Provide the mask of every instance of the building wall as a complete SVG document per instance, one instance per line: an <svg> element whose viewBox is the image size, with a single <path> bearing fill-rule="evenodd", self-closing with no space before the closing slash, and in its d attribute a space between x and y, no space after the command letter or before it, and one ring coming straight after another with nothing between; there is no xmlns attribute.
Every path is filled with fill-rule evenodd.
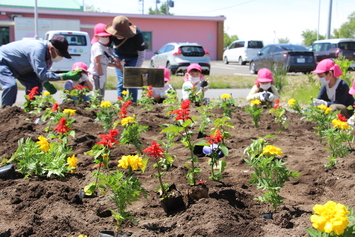
<svg viewBox="0 0 355 237"><path fill-rule="evenodd" d="M179 16L146 15L130 14L125 14L131 22L143 31L152 32L152 50L146 50L146 59L150 59L154 55L154 51L158 50L165 44L169 42L195 42L204 46L210 54L211 60L221 60L223 52L223 23L226 18L222 16L216 17L201 17ZM88 32L91 38L93 35L93 28L95 24L101 22L107 24L111 22L114 17L122 14L116 13L103 13L87 12L69 11L47 10L38 9L38 19L46 18L49 19L76 19L80 20L80 30ZM31 9L8 8L3 10L7 15L0 15L0 26L5 25L10 25L10 41L14 41L14 28L10 15L22 15L22 17L34 17L33 10ZM38 35L42 38L44 36Z"/></svg>

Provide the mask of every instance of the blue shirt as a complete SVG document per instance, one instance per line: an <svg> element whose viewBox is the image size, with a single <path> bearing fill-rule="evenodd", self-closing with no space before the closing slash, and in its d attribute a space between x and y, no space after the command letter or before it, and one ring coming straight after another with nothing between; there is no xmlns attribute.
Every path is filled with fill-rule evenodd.
<svg viewBox="0 0 355 237"><path fill-rule="evenodd" d="M49 80L53 81L61 79L59 75L48 70L51 65L51 60L46 60L46 57L50 58L49 50L46 42L41 41L37 40L20 40L4 45L0 47L0 65L6 65L11 71L16 78L20 78L33 77L34 72L40 80L40 81L45 82Z"/></svg>

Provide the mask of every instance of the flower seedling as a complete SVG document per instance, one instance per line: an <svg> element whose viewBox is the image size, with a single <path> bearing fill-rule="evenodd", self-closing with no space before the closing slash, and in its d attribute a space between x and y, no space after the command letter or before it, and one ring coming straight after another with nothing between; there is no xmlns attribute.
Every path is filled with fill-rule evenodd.
<svg viewBox="0 0 355 237"><path fill-rule="evenodd" d="M153 94L153 90L152 86L143 86L142 89L142 93L141 100L140 98L137 102L138 105L143 106L143 110L144 109L148 111L152 111L153 107L152 105L155 103L152 94Z"/></svg>
<svg viewBox="0 0 355 237"><path fill-rule="evenodd" d="M132 117L128 116L121 119L121 124L124 129L121 134L120 141L121 145L131 144L135 146L139 154L140 153L142 152L142 145L140 141L140 137L141 133L147 131L147 126L144 126L138 123L135 117L136 116Z"/></svg>
<svg viewBox="0 0 355 237"><path fill-rule="evenodd" d="M274 107L269 110L269 113L274 115L274 119L277 124L279 124L279 128L278 132L281 133L282 131L282 129L287 129L289 125L289 123L288 119L286 115L286 110L280 105L279 104L279 99L277 99Z"/></svg>
<svg viewBox="0 0 355 237"><path fill-rule="evenodd" d="M233 112L235 112L235 111L234 107L236 103L232 96L229 94L222 94L220 97L221 101L219 106L223 108L223 116L225 116L231 118Z"/></svg>
<svg viewBox="0 0 355 237"><path fill-rule="evenodd" d="M113 128L114 121L118 116L117 117L118 112L118 108L114 107L110 101L101 101L100 108L99 112L97 112L97 118L94 120L102 122L102 126L105 131L106 131Z"/></svg>
<svg viewBox="0 0 355 237"><path fill-rule="evenodd" d="M245 112L249 113L251 116L253 120L253 125L257 128L259 127L260 117L262 113L263 109L263 108L259 106L261 103L261 101L257 99L251 101L249 106L246 107Z"/></svg>
<svg viewBox="0 0 355 237"><path fill-rule="evenodd" d="M265 138L273 136L267 136L264 138L260 138L257 140L253 140L253 142L250 146L245 149L244 153L248 155L250 159L244 159L247 165L254 169L255 173L251 174L252 178L249 180L252 184L257 185L257 188L260 189L267 190L264 195L254 199L262 202L266 201L272 206L274 213L276 210L278 205L282 204L283 197L279 195L280 189L284 186L285 182L290 180L290 178L298 178L299 174L294 171L289 171L284 161L283 163L281 157L283 153L281 149L271 145L267 145Z"/></svg>
<svg viewBox="0 0 355 237"><path fill-rule="evenodd" d="M295 111L300 114L304 113L303 112L302 108L297 100L296 100L292 98L287 102L287 103L290 109L294 110Z"/></svg>

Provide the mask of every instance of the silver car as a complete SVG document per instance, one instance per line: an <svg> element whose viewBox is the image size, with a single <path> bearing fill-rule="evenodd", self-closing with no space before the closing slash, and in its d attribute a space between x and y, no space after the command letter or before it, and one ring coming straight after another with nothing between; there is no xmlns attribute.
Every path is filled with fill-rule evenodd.
<svg viewBox="0 0 355 237"><path fill-rule="evenodd" d="M155 54L150 61L150 66L153 67L163 66L169 69L172 74L176 74L180 73L184 74L186 71L188 66L193 63L196 63L200 65L202 69L202 73L205 75L210 75L210 56L207 50L203 48L200 44L194 43L168 43L162 47L159 51L154 52Z"/></svg>

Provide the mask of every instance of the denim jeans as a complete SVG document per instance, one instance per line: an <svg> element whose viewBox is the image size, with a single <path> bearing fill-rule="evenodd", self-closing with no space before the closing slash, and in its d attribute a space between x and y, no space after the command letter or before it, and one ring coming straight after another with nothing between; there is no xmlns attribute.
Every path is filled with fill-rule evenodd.
<svg viewBox="0 0 355 237"><path fill-rule="evenodd" d="M117 85L117 95L118 97L122 97L122 91L125 90L126 90L123 86L123 71L119 69L115 68L118 82ZM122 57L119 57L122 61L124 58L125 62L124 66L134 67L136 64L138 57L130 57L126 58ZM132 102L136 102L137 101L138 93L138 89L136 88L128 88L129 93L131 93L133 99Z"/></svg>

